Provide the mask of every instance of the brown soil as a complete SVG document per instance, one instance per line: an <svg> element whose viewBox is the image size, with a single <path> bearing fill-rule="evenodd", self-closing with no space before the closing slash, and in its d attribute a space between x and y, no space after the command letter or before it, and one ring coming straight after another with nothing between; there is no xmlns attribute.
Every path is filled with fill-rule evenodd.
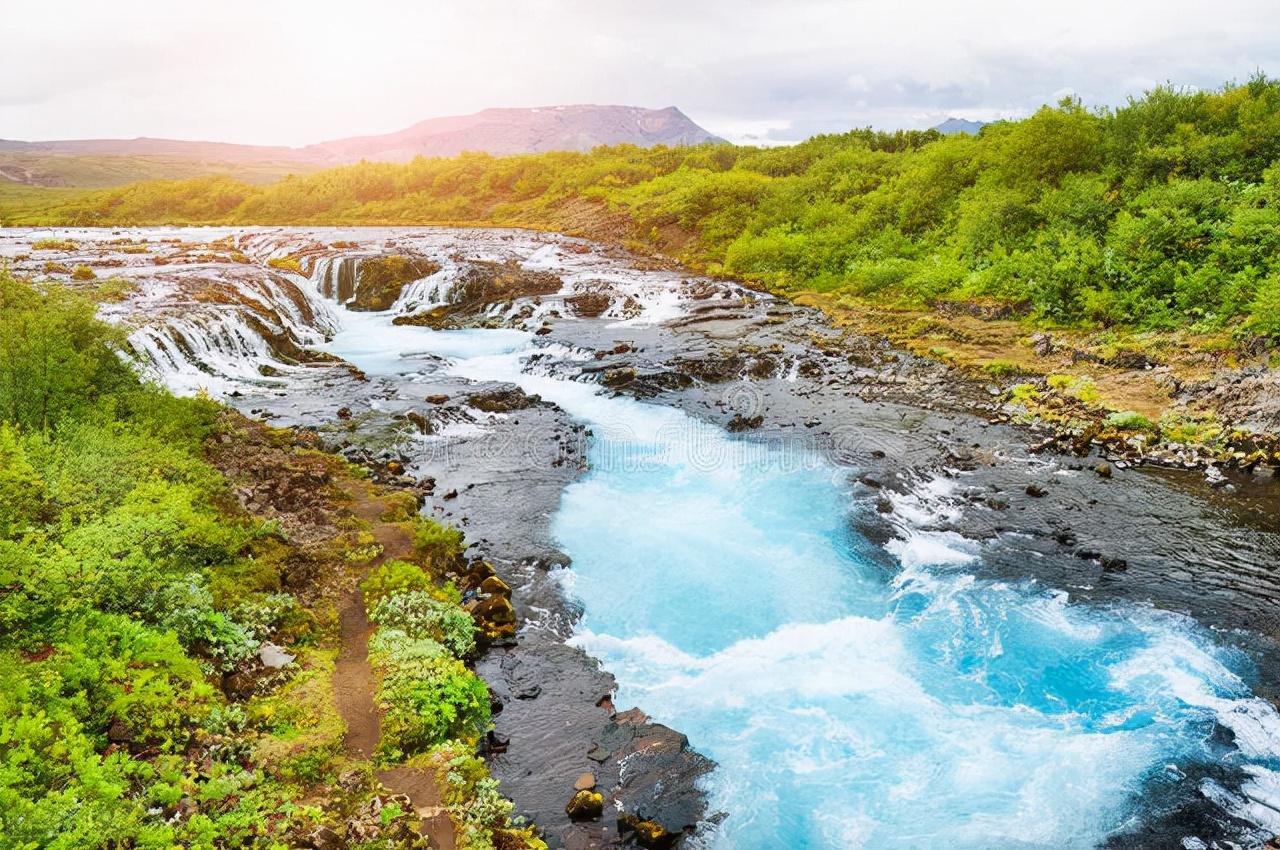
<svg viewBox="0 0 1280 850"><path fill-rule="evenodd" d="M378 780L395 793L408 796L421 822L420 830L437 850L455 850L456 842L453 824L442 804L442 798L435 778L429 771L408 767L396 767L378 772Z"/></svg>
<svg viewBox="0 0 1280 850"><path fill-rule="evenodd" d="M367 616L363 597L357 585L344 592L339 605L341 647L336 661L334 687L338 711L347 728L344 743L345 754L354 759L369 759L373 757L380 739L380 717L374 699L374 676L368 657L368 641L374 629ZM351 511L361 519L373 524L372 532L382 550L361 574L361 579L374 567L389 559L403 558L409 553L410 541L403 529L378 521L385 507L359 482L351 482L343 488L352 498Z"/></svg>
<svg viewBox="0 0 1280 850"><path fill-rule="evenodd" d="M334 689L337 711L345 723L344 752L352 759L367 760L373 757L380 739L380 718L374 702L374 686L372 669L368 661L367 644L372 628L366 614L362 596L358 588L353 588L344 595L339 604L341 647L334 669Z"/></svg>
<svg viewBox="0 0 1280 850"><path fill-rule="evenodd" d="M339 605L341 645L334 672L334 689L338 712L347 727L343 750L353 760L368 760L373 757L380 739L380 715L374 699L375 687L374 674L368 658L368 641L374 629L367 616L363 598L357 585L344 592ZM429 770L400 766L377 772L378 779L392 793L408 796L420 819L420 831L437 850L454 850L456 842L453 824L444 808L434 774ZM344 483L343 488L352 499L351 510L359 518L371 524L371 532L382 550L362 572L360 578L385 560L406 559L412 554L412 540L403 526L380 520L388 506L363 482L352 480Z"/></svg>
<svg viewBox="0 0 1280 850"><path fill-rule="evenodd" d="M336 710L346 726L343 751L351 761L368 762L375 757L380 738L380 716L375 699L375 677L368 658L368 641L373 631L358 584L371 569L389 559L410 559L414 543L404 524L384 521L391 501L369 482L353 477L344 462L315 450L314 438L305 433L278 431L234 413L225 413L220 422L223 438L211 440L207 447L208 457L233 483L233 497L247 510L280 523L296 550L285 565L283 580L311 597L336 600L340 639L333 680ZM420 831L437 850L453 850L457 841L452 823L443 806L434 771L400 766L378 772L377 777L391 793L407 795L421 819ZM347 511L366 523L381 552L357 572L336 557L334 532Z"/></svg>

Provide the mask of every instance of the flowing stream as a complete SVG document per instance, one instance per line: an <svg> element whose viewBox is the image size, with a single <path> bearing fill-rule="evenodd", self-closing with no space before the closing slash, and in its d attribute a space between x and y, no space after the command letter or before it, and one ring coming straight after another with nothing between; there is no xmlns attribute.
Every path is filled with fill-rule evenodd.
<svg viewBox="0 0 1280 850"><path fill-rule="evenodd" d="M1039 587L979 580L966 571L968 543L942 535L912 532L885 552L852 532L851 511L868 509L852 500L845 472L797 449L746 441L670 408L602 394L597 386L530 373L533 337L520 331L435 331L391 325L389 314L348 314L328 348L373 375L413 372L416 353L443 356L459 377L511 382L558 404L592 428L591 471L565 491L553 533L574 561L562 580L585 609L574 639L618 676L620 705L640 704L720 764L708 782L713 808L732 813L708 839L715 848L1089 848L1141 822L1160 789L1190 782L1223 809L1268 831L1280 831L1280 719L1270 704L1251 695L1249 663L1187 617L1136 605L1086 606ZM1247 774L1240 796L1187 766L1224 764ZM900 513L922 509L903 496ZM1208 846L1188 835L1184 848Z"/></svg>
<svg viewBox="0 0 1280 850"><path fill-rule="evenodd" d="M409 285L394 310L367 314L341 309L357 285L355 261L321 258L310 279L268 274L244 263L158 265L133 253L118 259L144 284L130 302L103 308L115 318L141 317L130 339L154 372L176 391L280 396L307 368L277 360L264 334L325 348L372 376L411 377L442 368L463 379L511 382L558 405L590 429L589 470L565 489L551 531L573 566L555 574L584 610L572 639L617 676L617 706L640 705L720 765L705 779L712 811L729 815L698 838L717 850L937 848L1091 848L1128 835L1127 848L1144 848L1149 823L1171 824L1182 850L1260 846L1280 831L1280 715L1254 693L1257 675L1247 655L1189 617L1130 602L1079 604L1034 582L1001 582L976 576L977 545L953 534L926 531L949 481L941 478L914 494L890 493L899 536L883 547L859 534L858 513L875 510L849 476L801 444L744 439L672 408L610 393L597 383L556 377L546 363L589 357L519 329L440 331L391 323L396 311L444 302L455 282L452 236L405 236L435 250L442 272ZM525 267L554 269L576 293L615 292L599 321L613 328L665 321L712 302L682 305L671 275L644 277L547 244L524 256ZM310 237L254 231L235 237L262 262ZM468 234L470 250L504 261L509 233ZM565 303L525 298L526 328ZM182 231L184 239L231 239L231 231ZM1205 837L1179 832L1183 824L1227 827ZM5 250L17 256L31 236L16 233ZM106 235L76 232L85 245ZM1183 819L1186 804L1204 807Z"/></svg>

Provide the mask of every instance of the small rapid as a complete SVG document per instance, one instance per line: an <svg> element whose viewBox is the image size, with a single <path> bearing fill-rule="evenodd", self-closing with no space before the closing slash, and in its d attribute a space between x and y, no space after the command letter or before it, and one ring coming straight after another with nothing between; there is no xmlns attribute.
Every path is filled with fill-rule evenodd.
<svg viewBox="0 0 1280 850"><path fill-rule="evenodd" d="M1280 827L1280 718L1270 704L1251 695L1249 661L1187 617L1133 604L1090 607L1036 585L983 581L968 571L973 543L908 528L885 550L854 532L855 512L872 509L854 500L847 473L802 450L742 440L671 408L605 395L597 386L538 374L529 366L535 338L517 330L434 331L392 325L388 314L348 314L328 348L371 374L407 374L426 367L424 356L447 358L450 373L476 381L508 381L561 406L592 429L589 473L567 488L553 526L556 539L574 561L561 580L585 611L573 639L619 679L618 704L640 704L720 764L707 783L713 808L731 815L703 838L716 848L1089 848L1142 828L1154 800L1194 797L1210 800L1260 842ZM1183 847L1209 846L1188 834Z"/></svg>
<svg viewBox="0 0 1280 850"><path fill-rule="evenodd" d="M328 350L368 375L372 410L418 379L441 371L468 380L509 382L558 405L591 430L587 472L565 488L550 530L573 566L554 575L583 611L572 639L618 679L617 705L642 707L720 765L705 780L711 811L729 814L697 837L714 850L773 848L1055 848L1157 848L1259 847L1280 830L1280 715L1261 697L1249 655L1187 616L1129 602L1082 604L1034 582L993 581L979 576L980 543L928 530L951 481L923 481L915 494L877 493L894 501L897 537L884 546L859 534L861 514L877 510L852 483L853 470L827 462L804 443L743 439L673 408L610 393L597 383L556 377L591 365L590 355L532 334L547 320L577 322L561 296L493 304L484 318L507 328L436 331L392 321L449 302L458 279L454 236L393 234L432 254L441 271L406 285L393 309L380 313L343 310L357 288L357 255L342 261L310 234L217 232L201 238L231 238L257 262L128 265L139 291L103 312L128 326L132 348L147 369L176 392L237 396L246 407L276 398L285 406L341 391L345 366L304 356L302 348ZM512 248L508 234L483 232L466 236L467 256L557 272L566 294L601 296L603 337L655 338L659 324L713 304L680 299L677 275L646 275L551 246ZM313 250L309 277L268 268L266 261ZM447 440L485 428L479 411L466 425L413 435L414 440ZM360 256L391 249L368 238ZM1146 840L1155 821L1164 825L1160 840Z"/></svg>

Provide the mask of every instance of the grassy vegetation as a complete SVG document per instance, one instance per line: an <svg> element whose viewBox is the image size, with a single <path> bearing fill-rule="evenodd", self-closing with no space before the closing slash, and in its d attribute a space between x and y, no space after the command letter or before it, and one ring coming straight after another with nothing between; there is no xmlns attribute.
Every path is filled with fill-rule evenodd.
<svg viewBox="0 0 1280 850"><path fill-rule="evenodd" d="M371 777L373 766L344 756L344 726L334 700L335 599L352 581L344 566L368 560L369 533L342 512L338 488L284 493L307 519L306 544L291 542L285 518L266 521L242 510L224 468L260 477L308 470L307 479L357 480L341 459L295 445L290 435L237 420L206 399L179 399L143 383L119 357L120 332L95 320L96 302L78 291L26 284L0 269L0 849L296 847L317 828L338 828L375 792L373 780L337 783L339 773ZM475 649L475 627L452 586L441 586L419 565L392 561L369 577L369 603L380 630L371 648L385 714L382 757L388 765L417 752L463 787L447 786L462 848L481 850L545 846L516 823L473 749L489 723L488 689L463 662ZM388 498L384 506L414 534L414 557L426 565L456 561L463 545L459 533L418 517L402 499ZM359 847L420 847L415 814L382 809L383 836ZM285 669L272 671L257 660L267 641L286 647L296 660Z"/></svg>
<svg viewBox="0 0 1280 850"><path fill-rule="evenodd" d="M299 161L218 161L215 154L206 157L163 155L69 155L42 153L5 152L0 154L0 182L7 175L15 187L28 185L59 187L100 188L123 185L141 180L182 179L213 174L231 176L249 183L262 184L273 182L289 174L307 173L320 169L318 164Z"/></svg>
<svg viewBox="0 0 1280 850"><path fill-rule="evenodd" d="M0 273L0 529L0 847L209 846L259 836L267 845L309 816L285 782L271 780L260 768L242 765L232 729L244 720L214 684L255 652L288 611L282 600L265 590L246 566L272 529L228 507L225 480L202 458L202 443L214 430L218 410L208 401L176 399L141 384L115 354L118 334L94 320L94 304L59 289L41 292ZM204 773L190 769L193 751L211 755ZM169 817L184 800L194 808L190 816L170 822ZM253 618L236 614L242 606L257 612Z"/></svg>
<svg viewBox="0 0 1280 850"><path fill-rule="evenodd" d="M645 150L629 147L499 158L475 154L396 165L363 163L256 187L224 177L142 184L85 195L77 199L51 198L47 208L5 206L3 216L9 224L272 223L495 223L553 228L625 240L668 253L709 272L739 276L781 293L816 292L885 305L938 308L954 304L1073 326L1223 329L1276 339L1280 332L1280 83L1261 77L1214 92L1181 92L1162 87L1117 109L1092 112L1069 100L1022 120L987 126L977 137L862 131L816 137L795 147L765 150L727 146Z"/></svg>

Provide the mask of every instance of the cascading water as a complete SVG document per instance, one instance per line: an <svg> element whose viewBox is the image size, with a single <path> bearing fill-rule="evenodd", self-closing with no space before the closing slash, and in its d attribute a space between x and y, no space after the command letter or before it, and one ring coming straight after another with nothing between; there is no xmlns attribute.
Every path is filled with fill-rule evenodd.
<svg viewBox="0 0 1280 850"><path fill-rule="evenodd" d="M437 331L391 324L392 316L448 303L458 269L440 250L441 272L406 286L392 313L356 313L334 308L355 294L357 261L317 260L310 282L259 268L239 270L209 290L193 289L210 270L150 272L132 313L134 346L175 391L225 391L263 383L263 365L288 369L263 333L327 347L373 376L406 375L437 367L440 356L459 377L511 382L558 404L593 430L589 473L566 489L552 530L574 565L558 575L584 608L574 640L618 676L618 704L639 704L721 765L707 780L712 806L730 816L703 838L718 850L766 848L1086 848L1123 833L1141 834L1159 800L1200 800L1229 822L1240 846L1256 846L1280 828L1280 722L1272 705L1252 695L1250 662L1187 617L1132 604L1080 605L1038 586L980 580L966 570L977 544L905 526L886 552L852 531L851 512L867 509L853 499L846 472L805 451L739 439L671 408L603 395L598 386L535 373L534 353L555 352L520 330ZM607 292L615 323L645 324L676 317L683 308L665 279L648 280L585 266L547 246L526 257L526 267L556 269L570 292ZM241 244L255 256L290 250L280 236L266 233ZM928 516L928 493L897 497L896 517ZM500 237L491 237L489 261L506 261ZM1208 847L1198 835L1180 837L1184 850ZM530 316L537 316L564 305L547 298Z"/></svg>
<svg viewBox="0 0 1280 850"><path fill-rule="evenodd" d="M316 296L302 280L260 272L225 278L202 271L179 273L164 281L147 281L159 294L171 299L178 293L193 293L197 305L185 304L179 309L165 308L129 333L129 341L145 369L180 395L204 391L223 396L246 384L263 384L269 374L284 374L294 367L278 348L293 350L321 344L340 324L336 313L328 302ZM136 316L117 317L136 322Z"/></svg>
<svg viewBox="0 0 1280 850"><path fill-rule="evenodd" d="M130 343L151 365L161 379L176 393L191 393L202 389L220 390L239 381L260 381L263 377L260 367L264 365L287 369L285 364L276 359L265 339L239 315L232 313L189 317L174 317L159 325L146 325L129 335Z"/></svg>
<svg viewBox="0 0 1280 850"><path fill-rule="evenodd" d="M359 267L362 257L339 256L337 257L324 257L317 260L311 276L321 295L345 305L351 301L355 296L358 285Z"/></svg>
<svg viewBox="0 0 1280 850"><path fill-rule="evenodd" d="M458 265L451 260L442 259L440 270L436 273L410 283L403 289L398 300L392 309L397 313L411 314L449 303L459 271Z"/></svg>
<svg viewBox="0 0 1280 850"><path fill-rule="evenodd" d="M1280 830L1280 719L1272 705L1251 695L1246 658L1220 646L1190 618L1134 605L1078 606L1040 588L979 580L963 570L972 553L963 541L905 529L886 571L884 554L851 530L846 473L807 454L737 439L676 410L598 394L596 386L527 373L532 336L514 331L434 331L391 325L387 314L350 314L329 348L374 375L415 371L414 352L449 357L453 373L470 379L509 381L558 404L592 428L591 473L567 489L553 529L574 562L562 579L585 610L574 639L618 676L620 704L640 704L720 764L708 783L713 806L731 814L707 839L715 848L1088 848L1143 825L1154 788L1211 800L1227 815L1253 824L1253 844ZM1203 768L1217 765L1244 779L1233 792ZM1184 848L1208 846L1190 834Z"/></svg>

